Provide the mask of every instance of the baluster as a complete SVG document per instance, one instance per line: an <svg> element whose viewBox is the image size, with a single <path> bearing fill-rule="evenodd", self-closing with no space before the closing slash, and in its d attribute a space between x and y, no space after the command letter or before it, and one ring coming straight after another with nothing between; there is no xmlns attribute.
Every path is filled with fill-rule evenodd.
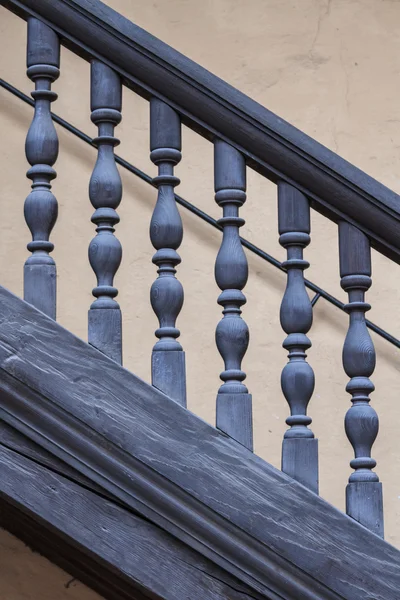
<svg viewBox="0 0 400 600"><path fill-rule="evenodd" d="M365 301L365 293L372 285L370 246L368 238L355 227L343 221L339 225L339 246L341 286L348 293L349 301L345 308L349 315L349 327L343 349L343 364L346 374L351 378L345 389L351 396L352 405L345 416L345 428L347 436L354 450L355 457L349 464L355 471L351 474L346 490L346 513L383 538L383 509L382 486L377 475L372 470L376 465L376 461L371 456L371 449L378 433L379 425L378 416L370 404L369 394L376 389L369 378L375 369L375 349L366 325L365 314L371 307Z"/></svg>
<svg viewBox="0 0 400 600"><path fill-rule="evenodd" d="M214 145L215 200L223 210L223 216L218 222L223 228L222 244L218 253L215 266L215 279L222 292L217 303L223 307L223 317L216 329L216 344L224 361L225 369L220 376L223 382L218 392L216 422L218 428L251 450L253 449L252 419L252 398L243 382L247 375L240 367L249 344L249 333L247 325L241 317L241 308L246 302L246 298L242 291L247 282L248 274L247 259L240 241L239 229L245 222L239 215L239 209L246 201L246 167L244 158L237 150L223 141L217 140Z"/></svg>
<svg viewBox="0 0 400 600"><path fill-rule="evenodd" d="M152 384L185 407L186 405L185 355L181 345L177 340L181 332L176 327L176 321L183 304L184 294L182 285L176 277L176 266L182 261L177 251L182 241L183 229L181 218L175 201L174 187L181 182L174 174L174 167L181 159L181 127L179 115L163 101L153 98L150 103L150 158L158 167L158 176L152 180L158 190L157 200L150 224L150 239L156 251L152 261L158 268L158 277L152 285L150 295L152 307L159 321L159 327L154 334L158 339L152 351Z"/></svg>
<svg viewBox="0 0 400 600"><path fill-rule="evenodd" d="M308 426L313 421L307 414L307 407L314 389L314 374L312 368L306 361L306 351L312 346L307 334L312 324L312 306L304 284L304 269L309 268L309 263L303 259L303 250L310 242L310 209L308 200L304 195L287 183L282 182L278 183L278 198L279 242L287 251L287 260L282 264L287 270L287 284L280 310L281 325L287 336L282 345L288 352L289 361L282 371L281 380L282 391L289 405L291 414L285 421L291 427L285 432L282 448L282 470L289 475L316 493L318 493L318 443Z"/></svg>
<svg viewBox="0 0 400 600"><path fill-rule="evenodd" d="M98 126L98 137L94 140L98 149L97 160L89 183L89 198L95 210L91 220L96 226L97 234L89 246L89 261L97 279L97 285L92 292L96 299L90 307L88 318L88 335L89 343L118 363L122 363L122 332L121 311L119 305L114 299L119 292L114 286L114 278L122 259L122 250L120 242L114 235L114 227L120 220L116 211L122 199L122 182L114 159L114 147L120 143L114 135L114 128L121 120L122 87L119 75L101 61L91 60L91 120Z"/></svg>
<svg viewBox="0 0 400 600"><path fill-rule="evenodd" d="M32 235L32 241L26 245L31 254L25 262L24 271L24 299L52 318L56 319L56 265L49 253L55 248L49 240L50 234L56 222L58 211L57 201L51 191L51 181L57 176L53 167L58 155L58 137L51 116L50 104L57 98L57 94L51 90L51 84L59 77L60 42L56 33L42 22L34 18L28 18L27 66L27 75L35 84L35 90L31 94L35 101L34 116L26 138L25 150L27 159L31 167L27 173L27 177L32 180L32 190L25 201L24 210L25 219Z"/></svg>

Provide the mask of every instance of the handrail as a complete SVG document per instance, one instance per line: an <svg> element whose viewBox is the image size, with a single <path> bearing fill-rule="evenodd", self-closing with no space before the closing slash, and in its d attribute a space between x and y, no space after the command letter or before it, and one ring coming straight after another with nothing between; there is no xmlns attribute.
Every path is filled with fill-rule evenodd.
<svg viewBox="0 0 400 600"><path fill-rule="evenodd" d="M316 293L311 302L314 307L320 296L341 310L345 312L345 304L327 292L322 288L309 280L305 280L305 286ZM221 227L215 219L191 203L175 193L175 198L178 204L179 204L218 230L222 231ZM246 239L240 236L241 244L255 254L280 270L286 272L281 262ZM95 147L92 138L53 112L51 114L53 120L58 124L91 146ZM154 187L153 178L119 156L115 154L115 161L124 168L150 185ZM366 320L367 327L396 347L400 349L400 340L390 334L369 320ZM12 85L4 80L0 78L0 87L8 91L29 105L34 106L34 100Z"/></svg>
<svg viewBox="0 0 400 600"><path fill-rule="evenodd" d="M308 196L313 208L335 221L346 220L367 234L374 248L400 264L400 197L384 186L243 94L97 0L0 0L1 4L24 18L35 16L48 24L60 35L62 43L85 59L97 57L121 74L126 85L146 98L156 96L167 102L179 112L185 124L210 139L217 137L226 141L245 155L249 165L274 182L285 180Z"/></svg>

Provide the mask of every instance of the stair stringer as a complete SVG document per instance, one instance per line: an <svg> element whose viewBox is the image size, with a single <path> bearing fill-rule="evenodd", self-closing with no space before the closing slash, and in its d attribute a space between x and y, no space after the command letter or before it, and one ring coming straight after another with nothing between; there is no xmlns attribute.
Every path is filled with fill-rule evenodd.
<svg viewBox="0 0 400 600"><path fill-rule="evenodd" d="M0 526L13 534L57 565L96 591L107 600L178 600L183 598L193 600L264 600L265 596L256 593L199 553L119 502L101 488L3 422L0 423Z"/></svg>
<svg viewBox="0 0 400 600"><path fill-rule="evenodd" d="M126 505L199 552L258 592L273 599L301 600L334 599L359 600L397 600L400 587L400 552L299 484L117 364L5 289L0 287L0 415L3 420L75 469Z"/></svg>

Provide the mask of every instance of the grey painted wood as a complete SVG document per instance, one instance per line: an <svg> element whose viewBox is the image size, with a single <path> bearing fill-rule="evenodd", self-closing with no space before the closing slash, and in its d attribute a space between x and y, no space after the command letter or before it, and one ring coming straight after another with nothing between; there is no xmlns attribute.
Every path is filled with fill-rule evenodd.
<svg viewBox="0 0 400 600"><path fill-rule="evenodd" d="M343 349L343 367L350 380L345 389L351 396L352 405L345 416L345 427L347 436L353 447L355 457L349 464L354 470L350 477L346 492L346 510L349 515L381 537L384 533L382 487L378 476L372 469L376 466L376 462L371 456L371 450L379 429L378 415L371 405L369 395L375 388L369 377L374 373L376 358L374 346L365 322L365 314L371 307L365 300L365 294L372 284L371 275L371 260L369 240L360 230L343 221L339 225L339 246L341 286L348 293L349 301L345 309L349 314L349 327Z"/></svg>
<svg viewBox="0 0 400 600"><path fill-rule="evenodd" d="M31 546L99 592L105 598L115 600L127 600L147 598L170 600L189 598L193 600L249 600L262 597L230 575L156 526L114 502L4 447L0 446L0 525L24 540Z"/></svg>
<svg viewBox="0 0 400 600"><path fill-rule="evenodd" d="M186 408L186 375L185 352L177 350L163 350L161 351L153 351L151 360L152 372L152 385Z"/></svg>
<svg viewBox="0 0 400 600"><path fill-rule="evenodd" d="M89 343L120 364L122 364L122 317L120 307L113 310L106 308L90 308L88 314L88 339Z"/></svg>
<svg viewBox="0 0 400 600"><path fill-rule="evenodd" d="M89 260L97 279L97 285L92 292L96 299L91 305L88 315L88 342L118 363L122 364L122 323L120 305L114 300L119 291L114 286L114 277L121 263L122 253L121 244L114 234L114 227L120 220L116 211L122 199L122 184L114 155L114 147L120 143L114 135L114 128L121 121L122 87L119 75L102 62L92 59L91 66L91 120L98 126L98 137L92 141L98 146L97 160L89 183L89 197L95 211L91 219L96 226L97 235L89 244Z"/></svg>
<svg viewBox="0 0 400 600"><path fill-rule="evenodd" d="M290 415L285 421L290 428L285 432L282 448L282 470L289 475L318 494L318 443L309 427L312 420L307 414L307 408L314 389L314 372L306 360L306 351L312 346L307 334L312 324L312 307L304 282L304 271L310 265L303 257L303 250L310 242L310 207L307 198L294 187L282 181L278 185L278 214L279 242L287 251L287 260L281 264L287 271L287 284L280 310L281 325L287 336L282 345L288 352L289 361L282 371L281 380L282 391L290 407Z"/></svg>
<svg viewBox="0 0 400 600"><path fill-rule="evenodd" d="M248 448L249 450L253 451L253 434L252 411L252 395L243 393L220 393L217 395L216 414L216 424L217 428Z"/></svg>
<svg viewBox="0 0 400 600"><path fill-rule="evenodd" d="M185 357L181 344L177 340L181 333L176 326L176 321L183 305L184 295L183 288L176 276L176 266L182 261L177 251L182 241L183 235L182 222L175 199L174 188L181 182L174 174L174 167L181 161L181 125L179 115L166 104L153 97L150 102L150 158L158 167L158 174L153 180L153 184L158 188L157 200L150 223L150 239L156 252L152 260L157 267L158 277L152 285L150 293L151 304L160 324L155 334L159 339L152 350L152 384L160 390L184 406L186 406L186 390Z"/></svg>
<svg viewBox="0 0 400 600"><path fill-rule="evenodd" d="M371 531L384 538L384 517L383 496L382 483L378 481L351 481L346 487L346 513Z"/></svg>
<svg viewBox="0 0 400 600"><path fill-rule="evenodd" d="M314 307L319 298L322 298L337 308L343 310L344 304L339 300L311 281L305 279L305 283L307 288L314 292L315 294L311 302ZM221 229L215 219L197 207L180 196L175 194L176 202L193 214L216 229ZM244 247L276 268L281 270L281 263L275 258L255 245L245 238L241 237L241 242ZM83 132L72 125L54 113L52 113L52 117L55 122L77 137L88 145L92 145L92 139ZM148 175L130 163L119 156L115 155L116 162L128 171L147 183L152 185L152 178ZM368 328L397 348L400 348L400 340L372 322L367 319L366 322ZM25 94L9 83L0 78L0 87L1 87L28 105L33 106L33 101Z"/></svg>
<svg viewBox="0 0 400 600"><path fill-rule="evenodd" d="M31 166L27 173L27 177L32 180L32 190L25 201L24 210L25 219L32 235L32 241L26 246L31 253L24 265L24 299L52 318L56 319L56 265L49 253L54 249L53 243L49 241L50 234L56 222L58 210L57 200L51 191L51 182L57 175L53 167L58 155L58 137L51 116L50 103L57 99L57 94L51 90L51 84L59 77L60 43L57 34L45 24L34 18L29 18L28 23L27 52L27 75L35 84L35 89L31 94L35 102L34 116L27 135L25 146L26 158Z"/></svg>
<svg viewBox="0 0 400 600"><path fill-rule="evenodd" d="M223 228L222 242L215 263L215 278L221 293L218 298L218 304L223 307L223 316L216 329L216 343L224 363L224 370L220 376L223 383L218 390L216 412L216 424L218 428L251 450L253 449L252 419L252 398L243 382L247 375L242 369L241 364L249 344L249 331L246 323L241 317L241 308L246 302L246 298L242 291L248 279L248 266L247 259L240 241L239 229L245 222L239 215L239 209L246 201L246 166L244 158L236 149L220 140L215 140L214 145L214 176L215 200L223 211L223 217L218 220L218 224Z"/></svg>
<svg viewBox="0 0 400 600"><path fill-rule="evenodd" d="M55 456L51 452L47 451L12 427L3 421L0 421L0 444L6 448L15 452L33 461L37 464L50 469L54 472L66 477L72 481L106 497L113 498L112 495L107 492L99 485L95 483Z"/></svg>
<svg viewBox="0 0 400 600"><path fill-rule="evenodd" d="M0 417L111 493L122 502L212 560L256 590L270 597L291 600L341 599L352 600L397 600L400 587L400 552L310 491L159 392L6 290L0 287Z"/></svg>
<svg viewBox="0 0 400 600"><path fill-rule="evenodd" d="M370 236L372 245L400 263L400 240L398 233L400 226L400 200L399 196L271 112L128 20L98 0L1 0L4 5L24 17L34 14L50 21L63 37L63 43L86 59L95 56L122 74L127 85L147 98L157 96L175 108L182 116L186 124L210 139L217 137L226 141L245 154L248 164L275 182L284 180L294 185L313 201L313 207L336 221L344 219L352 222Z"/></svg>

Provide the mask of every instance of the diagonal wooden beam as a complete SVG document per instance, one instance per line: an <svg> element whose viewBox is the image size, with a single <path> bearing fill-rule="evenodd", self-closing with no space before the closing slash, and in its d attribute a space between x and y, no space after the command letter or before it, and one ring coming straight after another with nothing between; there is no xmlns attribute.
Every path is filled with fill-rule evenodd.
<svg viewBox="0 0 400 600"><path fill-rule="evenodd" d="M98 494L107 497L112 500L116 501L114 497L106 491L102 487L83 475L75 469L16 430L3 421L0 421L0 444L4 447L15 452L60 475Z"/></svg>
<svg viewBox="0 0 400 600"><path fill-rule="evenodd" d="M115 503L22 455L0 445L0 526L10 531L29 545L94 589L109 600L141 600L147 598L169 600L188 598L192 600L256 600L262 596L252 594L250 589L209 561L156 526Z"/></svg>
<svg viewBox="0 0 400 600"><path fill-rule="evenodd" d="M272 599L325 600L397 600L400 587L400 552L314 494L112 361L6 290L0 287L0 415L2 419L106 490L120 501L213 561L257 591Z"/></svg>

